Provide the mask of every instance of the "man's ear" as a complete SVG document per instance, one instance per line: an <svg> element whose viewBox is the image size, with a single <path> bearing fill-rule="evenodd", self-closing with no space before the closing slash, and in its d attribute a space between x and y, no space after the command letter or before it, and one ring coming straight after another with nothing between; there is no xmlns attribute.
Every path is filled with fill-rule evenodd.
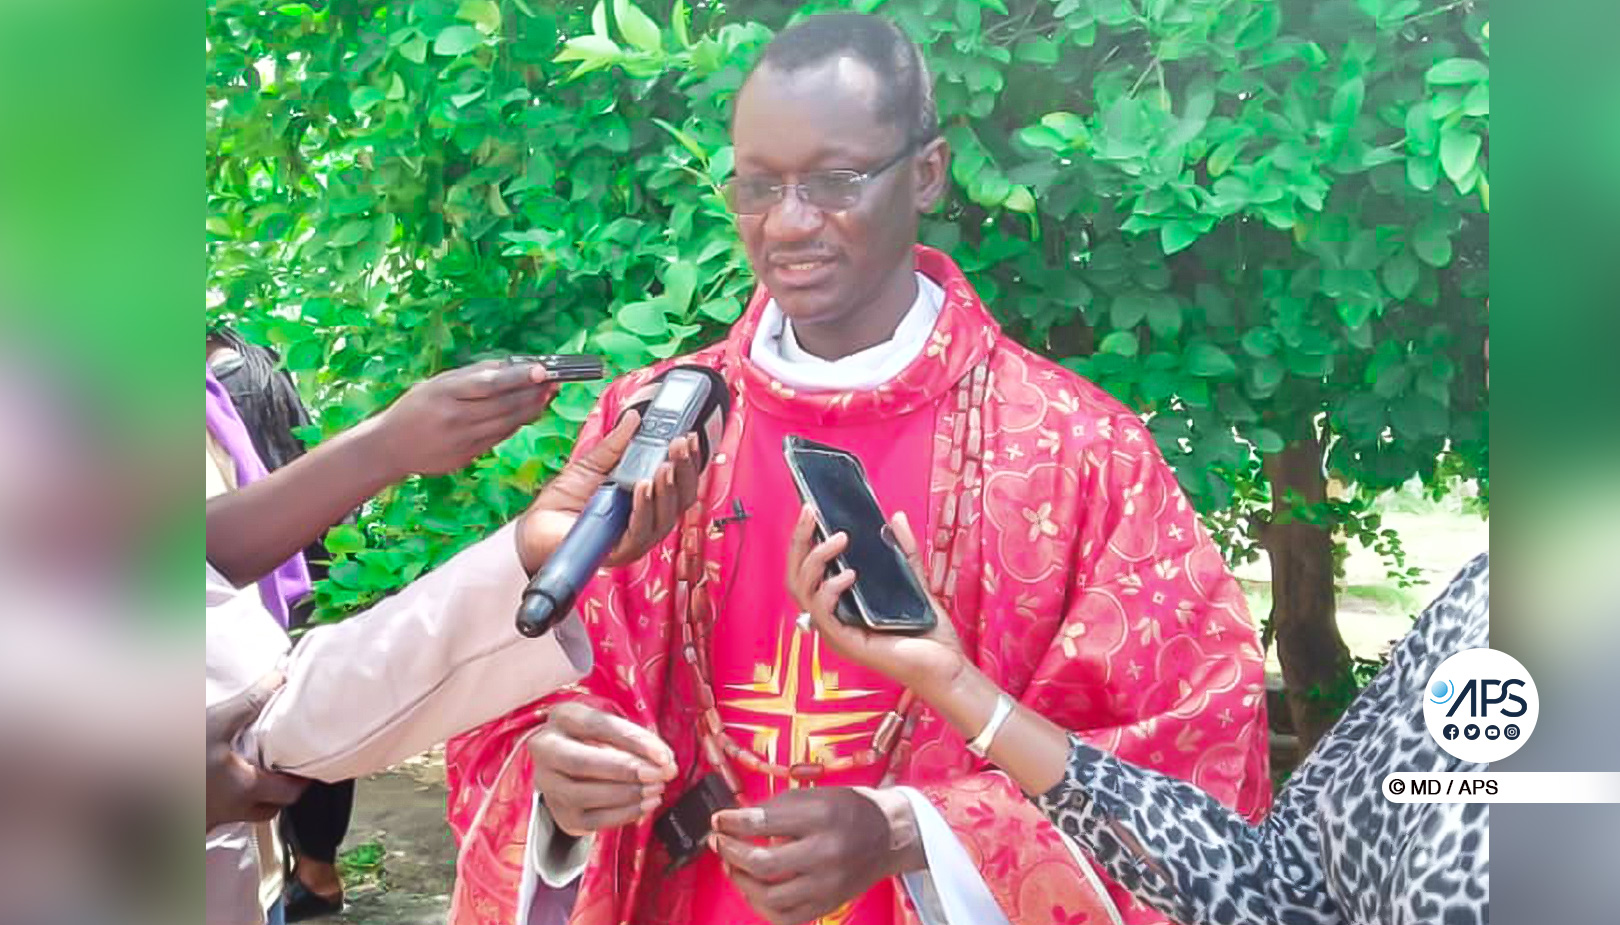
<svg viewBox="0 0 1620 925"><path fill-rule="evenodd" d="M942 137L937 137L924 147L914 163L915 193L919 211L926 212L932 210L942 199L950 177L949 170L951 152L948 142Z"/></svg>

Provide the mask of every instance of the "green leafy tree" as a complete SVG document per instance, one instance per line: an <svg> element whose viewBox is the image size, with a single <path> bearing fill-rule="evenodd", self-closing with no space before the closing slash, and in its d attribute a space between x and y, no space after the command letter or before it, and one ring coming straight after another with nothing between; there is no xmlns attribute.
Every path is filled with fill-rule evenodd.
<svg viewBox="0 0 1620 925"><path fill-rule="evenodd" d="M1350 692L1351 662L1334 623L1335 574L1346 542L1361 542L1385 554L1395 580L1409 581L1397 535L1381 525L1372 500L1415 477L1438 496L1466 477L1489 489L1483 369L1488 211L1488 30L1484 3L1386 0L867 0L854 6L893 17L924 48L933 70L956 181L946 204L924 224L924 240L953 254L1009 331L1140 409L1184 486L1235 562L1269 555L1274 579L1274 628L1298 729L1312 741ZM346 426L419 377L491 352L590 349L625 369L709 343L739 314L752 283L717 189L733 168L726 128L729 103L757 49L793 16L836 4L543 4L521 0L422 0L392 4L213 1L208 21L208 270L213 314L280 348L321 410L323 432ZM325 613L336 616L398 586L514 512L561 459L595 392L570 386L556 410L461 476L413 482L389 494L339 546L343 558L320 593ZM1329 495L1329 474L1354 490Z"/></svg>

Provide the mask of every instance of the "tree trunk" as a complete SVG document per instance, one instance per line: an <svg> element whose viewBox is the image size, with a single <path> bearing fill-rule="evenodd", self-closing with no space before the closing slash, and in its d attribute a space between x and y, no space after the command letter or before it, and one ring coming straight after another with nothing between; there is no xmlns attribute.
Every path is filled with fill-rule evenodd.
<svg viewBox="0 0 1620 925"><path fill-rule="evenodd" d="M1342 711L1350 664L1349 653L1337 629L1332 533L1325 526L1286 520L1291 495L1310 505L1324 501L1326 492L1321 441L1314 437L1288 445L1282 452L1265 456L1264 465L1273 497L1272 521L1264 528L1263 539L1271 565L1273 601L1271 620L1287 692L1287 701L1302 753L1307 753Z"/></svg>

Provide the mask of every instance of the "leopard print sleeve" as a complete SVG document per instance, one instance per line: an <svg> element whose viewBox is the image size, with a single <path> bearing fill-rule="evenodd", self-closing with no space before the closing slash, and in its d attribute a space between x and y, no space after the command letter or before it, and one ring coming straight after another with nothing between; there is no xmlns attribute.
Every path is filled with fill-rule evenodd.
<svg viewBox="0 0 1620 925"><path fill-rule="evenodd" d="M1483 770L1445 756L1422 727L1422 692L1433 669L1453 651L1488 644L1488 558L1483 556L1465 568L1423 614L1412 632L1395 647L1388 663L1293 774L1264 822L1256 827L1191 784L1124 762L1071 736L1071 757L1063 780L1035 800L1056 825L1136 897L1183 925L1359 925L1440 921L1434 910L1447 909L1446 922L1481 923L1488 861L1483 850L1484 816L1480 806L1453 805L1458 817L1419 814L1434 807L1389 803L1378 788L1388 771ZM1452 874L1444 896L1429 895L1431 878L1420 876L1437 865ZM1430 852L1407 837L1415 831L1438 847ZM1457 856L1441 858L1447 844Z"/></svg>
<svg viewBox="0 0 1620 925"><path fill-rule="evenodd" d="M1308 823L1309 815L1301 811L1312 799L1300 780L1262 825L1256 827L1191 784L1123 762L1071 736L1072 753L1065 779L1036 800L1063 833L1085 848L1112 877L1141 900L1183 925L1247 925L1282 921L1301 924L1338 922L1325 889L1319 858L1295 847L1301 823Z"/></svg>

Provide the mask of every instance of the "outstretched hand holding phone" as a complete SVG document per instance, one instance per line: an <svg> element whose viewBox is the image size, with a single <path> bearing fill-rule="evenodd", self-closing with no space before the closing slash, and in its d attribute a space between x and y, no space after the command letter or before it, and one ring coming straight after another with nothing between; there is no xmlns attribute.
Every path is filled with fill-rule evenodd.
<svg viewBox="0 0 1620 925"><path fill-rule="evenodd" d="M861 578L856 570L844 570L829 578L828 569L848 547L848 536L841 532L817 543L818 520L814 509L808 504L802 508L789 545L787 573L789 591L797 605L806 613L823 640L845 658L884 674L920 694L929 685L947 685L969 665L951 620L930 594L927 603L935 616L933 628L919 635L880 633L850 625L836 615L838 600ZM914 535L904 513L896 513L888 523L894 539L919 584L924 570Z"/></svg>

